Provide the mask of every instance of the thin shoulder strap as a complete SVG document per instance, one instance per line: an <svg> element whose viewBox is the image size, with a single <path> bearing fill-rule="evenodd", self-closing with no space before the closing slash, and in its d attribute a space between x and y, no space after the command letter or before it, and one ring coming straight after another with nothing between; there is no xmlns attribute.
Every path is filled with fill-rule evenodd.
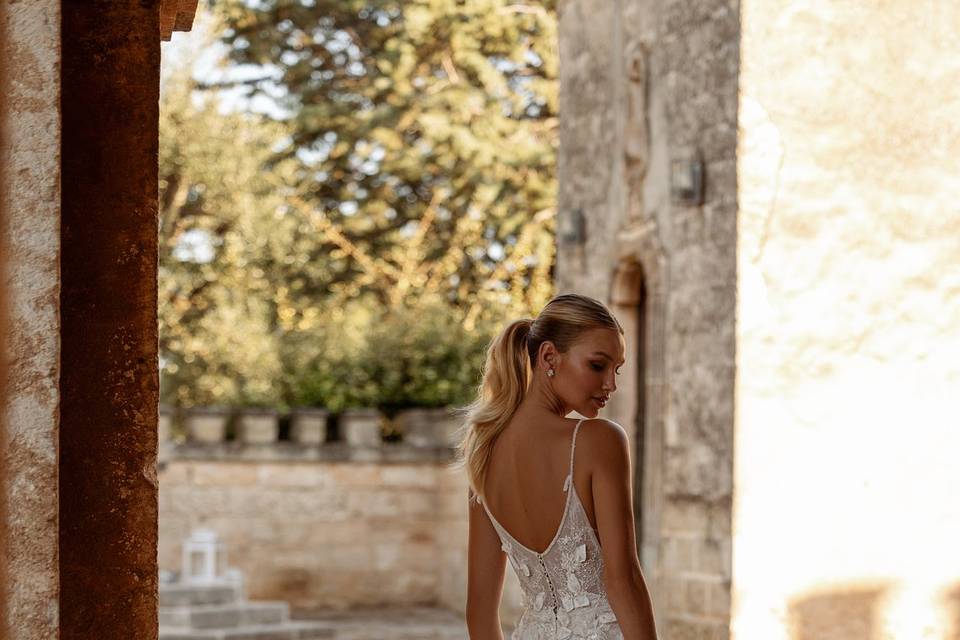
<svg viewBox="0 0 960 640"><path fill-rule="evenodd" d="M572 438L570 457L569 471L564 483L563 491L567 492L572 482L574 465L574 457L577 434L583 419L582 417L575 427Z"/></svg>

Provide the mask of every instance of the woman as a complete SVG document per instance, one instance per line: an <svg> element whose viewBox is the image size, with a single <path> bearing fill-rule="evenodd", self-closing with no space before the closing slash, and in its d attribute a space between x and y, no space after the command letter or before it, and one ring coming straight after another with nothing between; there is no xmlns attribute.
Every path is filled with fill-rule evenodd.
<svg viewBox="0 0 960 640"><path fill-rule="evenodd" d="M489 346L478 398L466 408L465 434L458 451L469 477L469 524L467 624L471 640L502 640L499 610L506 560L510 562L522 585L524 607L512 640L656 640L652 607L636 552L628 440L623 428L611 421L595 417L614 391L625 351L623 328L603 304L587 296L568 294L554 297L536 318L512 321ZM564 417L573 410L586 418L579 420Z"/></svg>

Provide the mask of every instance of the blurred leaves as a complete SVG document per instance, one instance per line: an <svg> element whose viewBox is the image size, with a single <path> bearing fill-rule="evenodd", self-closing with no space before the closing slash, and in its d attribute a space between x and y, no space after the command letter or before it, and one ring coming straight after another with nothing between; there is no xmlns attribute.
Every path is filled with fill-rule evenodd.
<svg viewBox="0 0 960 640"><path fill-rule="evenodd" d="M405 238L428 219L421 244L423 259L438 260L454 246L479 237L475 247L494 246L493 254L482 250L457 253L457 260L445 260L433 284L447 293L452 303L467 302L472 293L485 286L504 255L515 252L520 230L539 212L554 213L556 185L554 168L558 141L558 81L557 24L552 2L530 5L497 0L263 0L256 2L220 0L210 5L220 20L221 39L231 65L249 70L254 79L218 80L210 85L239 87L249 96L276 104L290 133L270 161L280 188L321 212L358 250L398 267L405 257ZM394 292L395 280L363 276L356 259L331 264L332 277L350 284L334 288L343 298L369 291L389 305L416 294L416 286ZM528 285L534 265L513 261ZM480 217L477 230L459 228L464 216ZM552 218L542 226L552 244Z"/></svg>
<svg viewBox="0 0 960 640"><path fill-rule="evenodd" d="M464 402L475 390L487 340L503 319L534 314L552 295L557 107L556 20L551 3L534 6L492 1L417 0L405 3L343 0L220 0L212 5L229 69L245 69L248 79L192 78L187 70L167 83L161 111L161 345L164 398L177 404L316 404L336 410L352 406L432 406ZM274 103L270 116L247 109L224 110L220 91L229 87Z"/></svg>

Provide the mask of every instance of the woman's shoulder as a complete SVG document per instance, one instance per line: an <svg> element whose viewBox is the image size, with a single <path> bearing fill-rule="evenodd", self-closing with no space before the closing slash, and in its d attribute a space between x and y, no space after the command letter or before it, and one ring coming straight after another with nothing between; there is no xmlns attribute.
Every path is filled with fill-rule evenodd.
<svg viewBox="0 0 960 640"><path fill-rule="evenodd" d="M577 441L578 453L582 448L584 454L590 458L608 461L612 458L619 458L629 454L629 438L624 428L615 421L604 418L594 418L592 419L584 419L581 423Z"/></svg>
<svg viewBox="0 0 960 640"><path fill-rule="evenodd" d="M627 439L627 435L625 430L621 425L614 421L606 418L581 419L580 432L581 436L586 435L592 439L609 440L615 440Z"/></svg>

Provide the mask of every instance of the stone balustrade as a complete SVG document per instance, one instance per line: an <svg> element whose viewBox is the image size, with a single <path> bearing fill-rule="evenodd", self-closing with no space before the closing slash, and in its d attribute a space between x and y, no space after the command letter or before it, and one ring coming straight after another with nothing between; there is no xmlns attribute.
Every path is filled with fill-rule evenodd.
<svg viewBox="0 0 960 640"><path fill-rule="evenodd" d="M412 408L400 411L391 420L375 409L351 409L335 414L320 408L296 408L284 415L272 408L193 407L177 410L167 406L160 406L159 441L167 449L173 446L185 452L200 446L234 443L259 446L285 443L292 446L325 448L336 443L344 443L338 449L373 450L396 444L396 438L385 438L388 431L401 434L399 440L415 448L442 449L456 446L462 421L452 408ZM332 437L331 420L336 424L336 437ZM333 451L333 457L342 455Z"/></svg>

